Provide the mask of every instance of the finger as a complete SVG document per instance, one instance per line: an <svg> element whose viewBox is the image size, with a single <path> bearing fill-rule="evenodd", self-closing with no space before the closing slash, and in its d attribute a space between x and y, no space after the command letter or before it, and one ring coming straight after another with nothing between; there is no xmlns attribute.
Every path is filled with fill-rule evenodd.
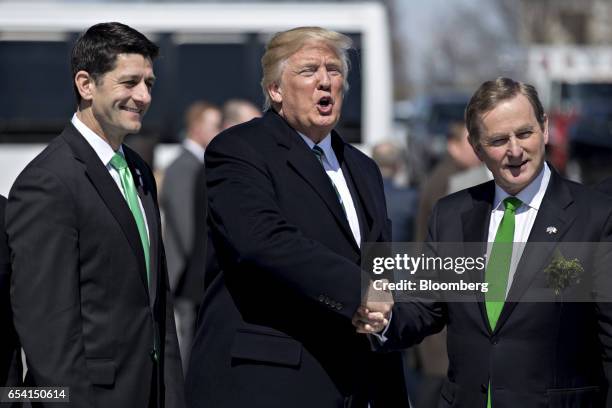
<svg viewBox="0 0 612 408"><path fill-rule="evenodd" d="M372 312L365 316L368 320L373 321L381 321L385 319L385 314L384 314L381 312Z"/></svg>

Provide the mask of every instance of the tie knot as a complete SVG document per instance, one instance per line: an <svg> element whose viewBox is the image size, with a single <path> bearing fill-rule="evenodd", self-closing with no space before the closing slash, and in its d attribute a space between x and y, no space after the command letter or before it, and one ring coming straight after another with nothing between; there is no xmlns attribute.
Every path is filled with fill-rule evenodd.
<svg viewBox="0 0 612 408"><path fill-rule="evenodd" d="M522 202L521 200L515 197L507 197L504 201L504 206L506 211L510 211L514 212L521 206Z"/></svg>
<svg viewBox="0 0 612 408"><path fill-rule="evenodd" d="M312 149L313 153L320 159L325 156L325 154L321 147L317 145L314 145Z"/></svg>
<svg viewBox="0 0 612 408"><path fill-rule="evenodd" d="M127 168L127 163L125 159L121 154L117 153L115 153L110 162L111 166L115 168L117 170L121 170Z"/></svg>

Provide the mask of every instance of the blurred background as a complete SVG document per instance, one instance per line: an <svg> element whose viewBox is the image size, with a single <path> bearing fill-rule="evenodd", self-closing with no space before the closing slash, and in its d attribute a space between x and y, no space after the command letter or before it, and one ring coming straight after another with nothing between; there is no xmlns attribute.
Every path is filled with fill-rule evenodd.
<svg viewBox="0 0 612 408"><path fill-rule="evenodd" d="M274 32L293 26L316 24L347 33L355 40L355 50L351 55L350 89L339 128L344 138L369 152L376 143L390 139L402 149L403 167L394 177L397 183L418 188L445 154L449 124L461 120L467 99L481 82L504 74L536 85L550 117L551 142L549 160L567 176L591 185L610 174L612 102L612 2L601 0L463 0L336 2L241 1L232 3L156 1L0 1L0 194L7 194L13 179L26 162L61 130L75 108L67 55L80 30L98 21L119 20L140 29L161 45L162 56L154 66L159 79L142 133L129 140L161 173L177 152L172 146L184 138L183 114L192 101L203 99L219 105L232 98L241 98L262 106L259 60L265 43Z"/></svg>
<svg viewBox="0 0 612 408"><path fill-rule="evenodd" d="M16 175L65 126L75 109L69 64L69 52L80 31L101 21L121 21L143 32L161 46L161 57L155 62L156 81L152 103L141 134L131 136L127 142L153 166L161 186L166 167L177 157L188 130L184 118L186 110L195 102L204 100L220 108L236 98L262 107L260 59L266 42L275 32L297 26L318 25L348 34L356 46L351 54L350 91L346 96L338 132L376 160L383 174L389 214L394 223L394 241L423 240L427 218L436 200L449 193L484 181L491 177L471 152L463 124L463 112L470 95L483 81L504 75L535 85L549 115L550 139L547 159L560 173L591 186L612 174L612 0L431 0L424 2L403 0L357 1L256 1L226 2L157 0L124 2L95 0L69 1L0 1L0 194L7 195ZM407 353L407 372L417 408L435 406L438 385L446 370L444 336L426 341L419 350Z"/></svg>

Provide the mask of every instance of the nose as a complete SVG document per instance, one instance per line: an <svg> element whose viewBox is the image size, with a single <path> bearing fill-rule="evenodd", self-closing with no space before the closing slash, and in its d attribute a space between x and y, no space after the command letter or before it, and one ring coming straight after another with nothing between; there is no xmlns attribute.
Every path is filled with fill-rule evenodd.
<svg viewBox="0 0 612 408"><path fill-rule="evenodd" d="M325 67L322 67L319 71L318 76L319 80L318 89L321 90L329 90L331 87L331 79L329 73Z"/></svg>
<svg viewBox="0 0 612 408"><path fill-rule="evenodd" d="M514 136L513 136L509 138L508 151L508 155L511 157L520 157L522 154L523 150L521 145L519 139Z"/></svg>
<svg viewBox="0 0 612 408"><path fill-rule="evenodd" d="M133 95L134 101L138 103L146 106L151 103L151 91L144 81L140 83L135 87L135 91Z"/></svg>

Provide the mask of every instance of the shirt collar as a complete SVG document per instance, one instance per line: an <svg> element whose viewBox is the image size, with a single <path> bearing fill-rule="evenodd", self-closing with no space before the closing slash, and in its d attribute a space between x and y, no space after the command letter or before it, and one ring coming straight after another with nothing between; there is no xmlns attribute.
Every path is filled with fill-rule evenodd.
<svg viewBox="0 0 612 408"><path fill-rule="evenodd" d="M104 165L108 167L111 160L115 153L116 153L108 143L81 121L75 113L72 118L71 122L93 149ZM125 157L122 147L120 145L118 152Z"/></svg>
<svg viewBox="0 0 612 408"><path fill-rule="evenodd" d="M188 151L194 155L201 163L204 163L205 149L205 148L191 139L189 138L188 138L183 141L183 147Z"/></svg>
<svg viewBox="0 0 612 408"><path fill-rule="evenodd" d="M535 179L515 196L522 201L522 203L538 211L540 207L545 193L551 177L551 172L546 162L544 162L543 168ZM503 200L511 196L496 183L495 184L495 192L494 209L499 209Z"/></svg>
<svg viewBox="0 0 612 408"><path fill-rule="evenodd" d="M316 144L322 149L328 162L333 167L337 165L337 159L334 151L333 150L331 142L332 142L331 133L328 133L320 142ZM310 138L299 132L298 133L301 137L307 144L311 150L315 144Z"/></svg>

